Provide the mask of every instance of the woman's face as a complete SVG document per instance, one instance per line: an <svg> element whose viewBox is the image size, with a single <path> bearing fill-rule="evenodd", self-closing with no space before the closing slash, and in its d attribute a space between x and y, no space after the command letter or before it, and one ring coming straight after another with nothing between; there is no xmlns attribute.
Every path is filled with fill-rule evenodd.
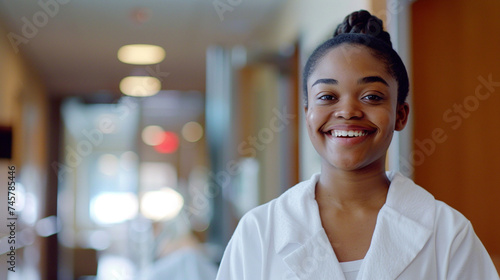
<svg viewBox="0 0 500 280"><path fill-rule="evenodd" d="M343 46L330 50L318 63L307 81L308 95L308 105L305 109L307 129L313 145L322 158L325 165L348 171L359 170L374 164L385 166L385 156L393 135L394 130L400 130L404 128L410 107L406 104L397 105L397 82L386 70L387 66L384 62L372 55L371 51L365 46L353 45Z"/></svg>

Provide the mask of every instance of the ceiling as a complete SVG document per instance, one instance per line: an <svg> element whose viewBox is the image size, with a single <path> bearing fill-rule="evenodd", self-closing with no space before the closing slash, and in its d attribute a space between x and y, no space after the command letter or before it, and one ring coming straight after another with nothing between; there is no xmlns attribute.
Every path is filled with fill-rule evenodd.
<svg viewBox="0 0 500 280"><path fill-rule="evenodd" d="M147 73L157 76L162 82L162 90L188 90L205 91L205 52L207 47L214 44L226 46L243 45L250 47L259 47L258 35L286 0L254 0L250 1L236 0L107 0L44 0L34 1L22 0L16 1L0 0L0 24L4 25L11 37L18 40L18 48L23 57L38 72L51 95L86 95L101 92L119 93L118 85L122 78L134 73ZM166 52L166 59L158 65L144 67L129 65L119 62L117 58L117 51L123 44L148 43L162 46ZM214 3L218 4L219 12Z"/></svg>

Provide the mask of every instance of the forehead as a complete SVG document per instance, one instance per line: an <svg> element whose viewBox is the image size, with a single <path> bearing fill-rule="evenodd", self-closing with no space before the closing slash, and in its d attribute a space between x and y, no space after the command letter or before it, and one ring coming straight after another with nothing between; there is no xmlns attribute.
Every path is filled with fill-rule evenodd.
<svg viewBox="0 0 500 280"><path fill-rule="evenodd" d="M374 52L369 48L365 46L354 44L342 44L330 50L322 57L318 61L308 80L308 86L312 85L311 81L321 78L332 78L338 80L340 84L343 81L357 80L360 78L370 76L380 76L390 83L392 82L396 83L395 80L389 72L385 61L374 55Z"/></svg>

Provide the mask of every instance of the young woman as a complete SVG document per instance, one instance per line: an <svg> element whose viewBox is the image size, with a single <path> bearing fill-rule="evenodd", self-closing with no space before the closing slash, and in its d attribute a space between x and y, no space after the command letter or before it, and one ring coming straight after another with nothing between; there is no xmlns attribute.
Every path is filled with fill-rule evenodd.
<svg viewBox="0 0 500 280"><path fill-rule="evenodd" d="M307 181L301 182L276 199L252 210L242 218L223 256L217 279L273 279L459 279L499 279L492 261L466 218L399 173L385 171L386 154L394 132L405 128L410 106L405 101L409 88L407 72L400 58L392 48L389 35L382 27L382 21L364 10L349 14L336 30L333 38L320 45L309 58L304 70L305 113L308 132L313 145L322 158L321 172Z"/></svg>

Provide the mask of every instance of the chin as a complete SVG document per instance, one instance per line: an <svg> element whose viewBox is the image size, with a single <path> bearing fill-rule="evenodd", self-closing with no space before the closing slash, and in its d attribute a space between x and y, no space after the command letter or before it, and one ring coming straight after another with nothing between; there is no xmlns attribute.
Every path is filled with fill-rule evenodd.
<svg viewBox="0 0 500 280"><path fill-rule="evenodd" d="M339 160L329 161L328 164L330 166L337 170L348 171L354 171L362 169L367 166L366 165L366 164L362 162L354 160L347 160L343 159L345 160Z"/></svg>
<svg viewBox="0 0 500 280"><path fill-rule="evenodd" d="M327 168L332 168L336 170L350 172L354 171L358 171L375 168L382 166L385 168L385 156L377 159L368 159L364 157L361 158L355 157L333 158L325 159L324 163L329 167Z"/></svg>

